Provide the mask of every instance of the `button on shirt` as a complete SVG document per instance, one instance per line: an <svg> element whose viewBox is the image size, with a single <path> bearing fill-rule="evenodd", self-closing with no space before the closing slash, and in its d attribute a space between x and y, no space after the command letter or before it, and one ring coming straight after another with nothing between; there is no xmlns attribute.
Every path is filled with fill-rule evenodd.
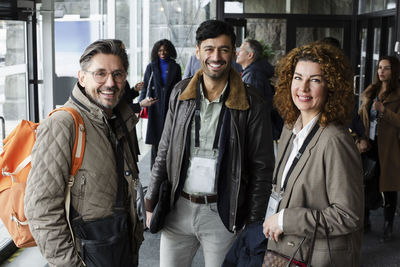
<svg viewBox="0 0 400 267"><path fill-rule="evenodd" d="M191 168L192 161L194 157L199 157L204 158L213 159L217 160L218 156L218 149L213 150L213 145L218 123L219 116L222 108L223 103L222 98L226 90L228 83L226 84L219 98L218 98L211 102L207 99L204 95L202 84L200 84L201 99L200 104L200 120L199 143L199 147L195 148L195 119L192 120L191 131L190 153L189 160L189 166L188 170ZM189 188L193 188L189 185L193 182L194 177L189 171L188 172L183 191L189 194L196 194L201 195L213 193L215 194L216 190L213 192L194 192ZM215 178L214 183L215 185Z"/></svg>
<svg viewBox="0 0 400 267"><path fill-rule="evenodd" d="M305 140L312 129L317 122L320 116L319 114L313 118L306 126L302 127L303 126L302 121L302 117L300 116L297 120L293 128L293 133L295 136L292 147L291 152L284 169L282 176L281 184L281 188L283 187L285 180L290 177L286 177L287 174L292 164L294 159L298 153ZM283 230L283 217L284 209L282 209L279 213L278 222L280 229Z"/></svg>

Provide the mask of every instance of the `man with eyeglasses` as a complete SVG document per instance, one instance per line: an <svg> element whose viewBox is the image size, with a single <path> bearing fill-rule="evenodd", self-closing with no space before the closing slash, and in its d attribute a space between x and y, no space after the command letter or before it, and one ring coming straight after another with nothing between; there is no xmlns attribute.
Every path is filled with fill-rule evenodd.
<svg viewBox="0 0 400 267"><path fill-rule="evenodd" d="M65 105L76 109L82 117L85 125L86 141L82 165L75 177L71 190L70 220L71 224L71 231L66 217L65 204L65 193L69 179L73 146L75 137L74 121L71 115L63 111L57 112L41 122L37 132L37 140L32 152L32 167L27 183L25 203L25 212L33 235L43 255L52 266L138 266L138 249L143 239L143 226L137 215L134 203L136 199L135 187L138 182L137 151L134 145L136 138L135 126L138 120L125 92L127 85L126 79L129 63L123 42L116 40L98 40L87 47L80 59L81 69L78 73L78 81Z"/></svg>

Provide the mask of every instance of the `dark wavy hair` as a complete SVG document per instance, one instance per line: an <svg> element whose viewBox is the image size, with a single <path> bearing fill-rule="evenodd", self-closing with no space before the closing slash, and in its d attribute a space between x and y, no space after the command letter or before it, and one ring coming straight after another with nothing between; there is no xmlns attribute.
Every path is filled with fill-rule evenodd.
<svg viewBox="0 0 400 267"><path fill-rule="evenodd" d="M208 20L201 23L196 31L196 42L198 47L200 47L202 41L212 38L216 38L221 35L225 35L229 36L231 40L232 48L236 47L235 46L236 39L236 35L232 26L229 24L223 21L217 20Z"/></svg>
<svg viewBox="0 0 400 267"><path fill-rule="evenodd" d="M158 59L158 50L159 50L161 46L165 46L166 49L168 53L168 57L174 59L176 59L177 55L176 49L175 48L171 41L170 41L167 39L164 39L157 41L153 46L151 54L151 61L154 61Z"/></svg>
<svg viewBox="0 0 400 267"><path fill-rule="evenodd" d="M326 83L327 97L321 111L321 116L319 122L320 126L325 126L331 123L336 123L344 126L351 118L354 106L353 83L352 84L353 76L352 68L349 61L342 51L334 46L321 43L313 43L296 48L291 51L278 63L276 75L277 80L275 84L276 92L274 99L274 105L288 126L292 129L301 112L295 105L292 99L291 92L291 88L293 76L296 66L299 61L309 61L317 63L320 65L322 76Z"/></svg>
<svg viewBox="0 0 400 267"><path fill-rule="evenodd" d="M383 60L388 60L390 64L391 68L391 78L388 84L388 88L387 88L386 92L384 92L380 100L382 101L390 94L398 89L400 85L399 79L400 77L400 63L397 57L393 56L384 56L379 59L378 64ZM382 85L382 82L380 81L378 71L376 71L374 82L369 86L368 91L367 93L369 98L375 98L378 94Z"/></svg>

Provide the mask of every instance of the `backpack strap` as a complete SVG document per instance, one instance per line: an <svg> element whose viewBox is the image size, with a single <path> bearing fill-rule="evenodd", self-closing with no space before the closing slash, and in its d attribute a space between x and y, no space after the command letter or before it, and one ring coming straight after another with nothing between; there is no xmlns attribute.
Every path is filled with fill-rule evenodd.
<svg viewBox="0 0 400 267"><path fill-rule="evenodd" d="M74 120L75 128L75 140L72 153L72 157L69 181L68 181L65 193L65 206L66 218L71 234L74 247L75 247L75 239L70 220L70 215L71 193L71 189L74 183L75 176L82 164L84 154L85 146L86 135L85 131L84 122L80 114L76 109L69 107L61 107L52 111L49 116L55 112L61 110L66 111L71 114ZM79 253L76 253L85 267L86 265L84 262Z"/></svg>

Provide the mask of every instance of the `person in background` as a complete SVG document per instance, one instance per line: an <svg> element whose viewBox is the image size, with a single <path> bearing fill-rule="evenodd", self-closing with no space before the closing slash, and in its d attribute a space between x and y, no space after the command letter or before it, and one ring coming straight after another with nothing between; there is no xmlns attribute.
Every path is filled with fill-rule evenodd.
<svg viewBox="0 0 400 267"><path fill-rule="evenodd" d="M252 39L246 39L242 44L238 52L237 53L236 62L241 65L243 69L242 74L242 78L243 82L250 84L255 87L264 98L267 102L268 108L270 111L272 108L272 100L274 93L271 84L270 80L274 74L274 69L272 65L268 62L266 58L263 58L263 48L261 44L256 40Z"/></svg>
<svg viewBox="0 0 400 267"><path fill-rule="evenodd" d="M148 110L148 122L145 143L152 145L151 152L151 160L150 169L153 166L157 152L159 143L164 126L165 117L169 107L168 105L171 92L176 83L181 80L181 68L175 61L177 54L175 47L168 39L163 39L156 42L152 48L151 57L151 62L145 69L143 88L139 98L139 102L142 106L149 105Z"/></svg>
<svg viewBox="0 0 400 267"><path fill-rule="evenodd" d="M257 89L266 102L265 105L266 110L271 116L273 140L278 140L282 131L283 121L272 104L273 96L275 92L270 80L274 74L274 67L263 56L263 47L257 40L251 39L246 39L242 44L238 52L237 53L236 62L241 65L243 69L242 74L242 78L243 82L250 84Z"/></svg>
<svg viewBox="0 0 400 267"><path fill-rule="evenodd" d="M209 20L200 24L196 32L196 54L202 66L193 78L184 80L176 85L171 97L167 116L157 156L151 174L150 181L145 199L147 214L147 225L150 224L153 210L158 198L160 184L167 179L171 183L170 204L171 210L167 216L161 233L160 254L160 267L189 267L198 248L202 246L206 267L220 267L238 232L246 225L262 221L264 216L270 190L274 159L270 120L264 111L263 103L255 92L256 89L243 83L239 74L232 67L231 63L234 58L236 36L232 26L224 22L216 20Z"/></svg>
<svg viewBox="0 0 400 267"><path fill-rule="evenodd" d="M137 140L135 126L138 120L126 96L126 78L129 65L124 45L121 41L109 39L96 41L87 47L80 59L81 69L78 73L78 82L73 89L70 97L65 106L74 108L79 112L85 123L86 140L82 167L77 173L71 189L71 208L70 219L72 226L73 236L70 231L66 217L65 204L65 191L70 178L70 170L75 133L74 119L67 112L59 111L42 121L37 130L37 139L32 151L32 167L27 182L25 200L25 213L33 236L42 254L51 266L138 266L139 248L143 239L143 224L139 221L135 204L136 196L134 185L139 179L137 166L138 152L132 144Z"/></svg>
<svg viewBox="0 0 400 267"><path fill-rule="evenodd" d="M321 267L330 266L330 260L336 266L360 267L360 258L364 204L362 184L363 180L361 160L355 144L345 124L351 119L353 108L353 78L350 63L341 50L329 45L314 43L293 49L281 60L277 69L276 93L274 99L274 104L285 122L280 141L273 181L273 192L269 204L263 231L266 237L272 239L268 243L268 249L291 257L299 246L301 246L294 259L307 262L311 242L300 243L306 237L311 238L315 225L319 225L311 265ZM330 244L330 253L327 244L327 238Z"/></svg>
<svg viewBox="0 0 400 267"><path fill-rule="evenodd" d="M392 240L393 223L397 202L397 193L400 189L400 181L399 177L400 169L400 140L399 136L400 118L400 64L398 59L394 56L384 56L379 61L374 83L366 88L362 95L362 103L359 112L365 127L365 134L368 138L360 140L359 147L361 152L367 152L375 158L377 162L377 166L376 173L379 177L379 190L384 193L384 221L383 234L380 239L381 243ZM367 209L365 217L369 218L369 212Z"/></svg>

